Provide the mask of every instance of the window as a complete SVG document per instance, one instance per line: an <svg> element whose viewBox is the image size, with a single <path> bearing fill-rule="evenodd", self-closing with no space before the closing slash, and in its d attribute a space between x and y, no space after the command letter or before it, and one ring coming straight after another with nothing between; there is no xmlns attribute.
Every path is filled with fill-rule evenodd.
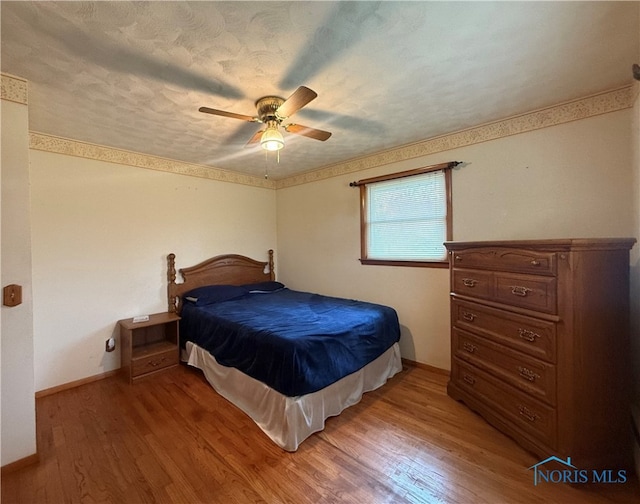
<svg viewBox="0 0 640 504"><path fill-rule="evenodd" d="M366 264L384 264L410 266L426 266L447 267L447 255L443 242L452 239L451 224L451 168L459 163L453 162L363 180L350 184L360 186L361 204L361 263Z"/></svg>

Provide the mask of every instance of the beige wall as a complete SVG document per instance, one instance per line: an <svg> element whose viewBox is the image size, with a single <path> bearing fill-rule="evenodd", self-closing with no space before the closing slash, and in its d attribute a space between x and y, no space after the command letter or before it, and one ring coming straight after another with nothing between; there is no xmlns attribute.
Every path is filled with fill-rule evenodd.
<svg viewBox="0 0 640 504"><path fill-rule="evenodd" d="M280 278L294 288L363 299L387 304L396 308L403 328L401 347L403 357L448 370L450 357L449 340L448 273L444 270L359 265L359 200L357 191L347 185L351 180L453 160L470 163L453 171L454 240L471 240L623 236L635 236L639 231L634 227L631 158L631 109L621 111L470 146L321 181L277 190L278 241L280 248Z"/></svg>
<svg viewBox="0 0 640 504"><path fill-rule="evenodd" d="M631 110L622 111L564 124L469 147L451 153L471 164L454 172L454 239L461 240L632 236L634 232L632 211L633 207L630 137Z"/></svg>
<svg viewBox="0 0 640 504"><path fill-rule="evenodd" d="M35 388L40 390L110 371L120 367L120 351L104 353L105 340L115 334L116 320L166 310L166 254L176 253L176 267L187 267L214 255L233 252L266 259L269 247L276 249L275 190L221 182L39 151L31 149L34 318L34 340Z"/></svg>
<svg viewBox="0 0 640 504"><path fill-rule="evenodd" d="M640 433L640 244L636 244L631 255L631 331L632 361L634 368L634 395L633 408L636 430ZM635 82L636 98L633 110L632 139L634 179L633 183L634 197L634 207L633 212L636 237L640 237L640 82ZM640 442L635 448L636 466L636 472L640 479ZM640 63L640 47L637 61Z"/></svg>
<svg viewBox="0 0 640 504"><path fill-rule="evenodd" d="M0 99L1 154L2 220L1 227L2 243L1 262L1 285L17 284L22 286L22 304L14 307L2 306L1 331L1 425L1 466L35 454L36 449L33 344L33 318L31 259L29 169L28 146L28 113L26 105Z"/></svg>

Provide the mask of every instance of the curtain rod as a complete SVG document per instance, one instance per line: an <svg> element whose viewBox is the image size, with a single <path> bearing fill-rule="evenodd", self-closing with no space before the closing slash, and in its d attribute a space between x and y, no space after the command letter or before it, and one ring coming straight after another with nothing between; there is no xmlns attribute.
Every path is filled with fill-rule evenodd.
<svg viewBox="0 0 640 504"><path fill-rule="evenodd" d="M357 187L372 183L401 178L417 175L434 171L450 169L464 163L459 161L451 161L453 162L442 163L425 167L390 174L364 179L352 182L348 185L352 187Z"/></svg>

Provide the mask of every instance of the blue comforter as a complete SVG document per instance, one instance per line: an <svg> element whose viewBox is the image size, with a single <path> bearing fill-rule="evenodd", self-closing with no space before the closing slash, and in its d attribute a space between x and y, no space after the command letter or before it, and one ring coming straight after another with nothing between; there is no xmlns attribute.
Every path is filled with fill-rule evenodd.
<svg viewBox="0 0 640 504"><path fill-rule="evenodd" d="M287 396L299 396L317 391L358 370L378 357L399 340L400 332L397 314L393 308L370 303L284 289L269 293L250 293L237 298L199 307L185 301L180 322L180 334L182 342L191 341L210 352L219 364L236 368Z"/></svg>

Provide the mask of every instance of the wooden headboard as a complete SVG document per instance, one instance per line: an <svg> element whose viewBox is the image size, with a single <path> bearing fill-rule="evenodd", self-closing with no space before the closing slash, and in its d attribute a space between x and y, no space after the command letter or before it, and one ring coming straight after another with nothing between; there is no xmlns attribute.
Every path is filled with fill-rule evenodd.
<svg viewBox="0 0 640 504"><path fill-rule="evenodd" d="M194 266L180 269L179 273L183 279L182 283L176 283L175 254L171 253L167 256L168 268L167 274L168 284L168 311L172 313L180 313L182 305L182 295L192 289L207 285L240 285L275 280L275 276L273 256L273 250L268 250L268 262L258 261L241 255L233 254L220 255L206 260Z"/></svg>

